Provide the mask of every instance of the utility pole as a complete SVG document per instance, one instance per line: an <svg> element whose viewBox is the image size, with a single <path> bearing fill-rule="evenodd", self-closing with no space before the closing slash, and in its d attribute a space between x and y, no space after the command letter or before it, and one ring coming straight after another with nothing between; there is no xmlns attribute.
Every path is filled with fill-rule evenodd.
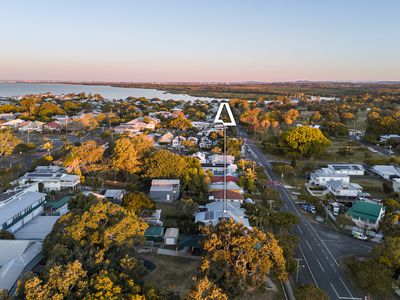
<svg viewBox="0 0 400 300"><path fill-rule="evenodd" d="M300 260L303 260L299 258L293 258L295 259L297 263L296 270L296 286L298 283L298 277L300 266Z"/></svg>

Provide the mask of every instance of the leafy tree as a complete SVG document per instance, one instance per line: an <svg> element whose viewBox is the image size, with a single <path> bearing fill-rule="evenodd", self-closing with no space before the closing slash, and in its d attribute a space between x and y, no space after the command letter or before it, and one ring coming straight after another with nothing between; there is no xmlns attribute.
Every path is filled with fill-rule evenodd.
<svg viewBox="0 0 400 300"><path fill-rule="evenodd" d="M327 121L327 122L322 123L322 132L326 135L330 137L344 137L348 136L349 132L349 130L348 126L342 123L338 122L331 121Z"/></svg>
<svg viewBox="0 0 400 300"><path fill-rule="evenodd" d="M200 162L197 158L185 156L180 158L183 160L182 166L185 166L182 173L180 177L181 183L181 190L186 193L193 195L201 196L207 193L208 187L205 178L205 174Z"/></svg>
<svg viewBox="0 0 400 300"><path fill-rule="evenodd" d="M152 142L143 135L139 135L132 138L125 136L120 137L115 143L112 152L112 164L115 169L125 172L127 174L132 174L141 170L141 161L143 156L152 146Z"/></svg>
<svg viewBox="0 0 400 300"><path fill-rule="evenodd" d="M51 141L47 141L47 142L43 144L43 149L47 150L48 154L49 156L51 152L51 151L53 148L53 142Z"/></svg>
<svg viewBox="0 0 400 300"><path fill-rule="evenodd" d="M270 217L271 212L266 208L262 206L255 204L243 204L243 206L246 210L246 213L250 221L257 227L261 229L264 229L267 224L269 223Z"/></svg>
<svg viewBox="0 0 400 300"><path fill-rule="evenodd" d="M170 127L181 130L186 130L192 127L191 121L186 118L187 117L182 116L178 116L177 118L171 120L170 124L169 125Z"/></svg>
<svg viewBox="0 0 400 300"><path fill-rule="evenodd" d="M154 212L156 208L155 204L147 195L143 193L135 192L136 193L131 193L127 194L123 197L122 204L123 207L127 210L133 212L138 215L141 216L149 215Z"/></svg>
<svg viewBox="0 0 400 300"><path fill-rule="evenodd" d="M381 244L374 247L372 255L377 259L379 263L381 263L394 271L400 268L400 236L385 237L385 241Z"/></svg>
<svg viewBox="0 0 400 300"><path fill-rule="evenodd" d="M328 294L322 289L312 284L308 284L310 285L305 285L300 287L295 290L295 295L296 299L301 300L328 300L330 299Z"/></svg>
<svg viewBox="0 0 400 300"><path fill-rule="evenodd" d="M167 150L160 150L155 153L144 161L144 177L149 179L160 178L179 178L182 174L186 166L186 165L180 155L171 152Z"/></svg>
<svg viewBox="0 0 400 300"><path fill-rule="evenodd" d="M57 105L50 102L43 102L37 109L37 115L44 117L60 114L65 114L65 111L62 109Z"/></svg>
<svg viewBox="0 0 400 300"><path fill-rule="evenodd" d="M71 197L68 202L68 210L72 210L77 209L82 211L86 211L87 210L94 204L99 202L99 199L95 196L91 194L88 196L83 195L85 194L80 193L75 196L76 197Z"/></svg>
<svg viewBox="0 0 400 300"><path fill-rule="evenodd" d="M17 293L19 297L29 300L42 299L83 299L86 293L87 285L87 274L79 261L75 261L68 263L64 266L58 264L51 267L49 271L43 279L36 275L33 275L25 281L20 281L18 285Z"/></svg>
<svg viewBox="0 0 400 300"><path fill-rule="evenodd" d="M204 241L203 246L205 253L200 268L200 273L218 286L226 294L232 296L242 295L252 289L257 289L265 287L265 282L268 275L272 269L276 271L279 279L286 279L285 262L282 249L279 246L277 241L271 233L265 233L255 227L251 231L241 224L230 220L222 221L215 227L206 227L205 232L207 236Z"/></svg>
<svg viewBox="0 0 400 300"><path fill-rule="evenodd" d="M189 198L187 199L182 199L178 202L177 207L179 214L184 218L189 219L193 218L194 214L197 212L199 205L191 199Z"/></svg>
<svg viewBox="0 0 400 300"><path fill-rule="evenodd" d="M0 130L0 160L2 160L4 156L6 156L12 154L16 146L22 142L10 131L8 130Z"/></svg>
<svg viewBox="0 0 400 300"><path fill-rule="evenodd" d="M368 292L380 297L384 297L391 293L392 273L390 269L384 265L379 263L372 259L368 259L361 261L356 259L349 264L349 268L355 277L356 281L362 289Z"/></svg>
<svg viewBox="0 0 400 300"><path fill-rule="evenodd" d="M287 155L291 157L309 157L318 156L324 153L331 143L322 133L319 129L306 126L301 126L299 127L295 127L291 129L280 135L278 145L281 150Z"/></svg>
<svg viewBox="0 0 400 300"><path fill-rule="evenodd" d="M299 221L298 217L290 213L279 211L273 213L270 218L270 223L273 225L278 227L280 232L283 230L287 230L292 226L299 223Z"/></svg>
<svg viewBox="0 0 400 300"><path fill-rule="evenodd" d="M14 240L15 238L14 234L8 231L4 230L0 230L0 240Z"/></svg>
<svg viewBox="0 0 400 300"><path fill-rule="evenodd" d="M296 271L297 267L297 263L294 259L294 253L297 248L299 242L299 238L297 236L286 233L277 236L278 242L280 246L281 246L283 250L283 254L286 262L286 269L289 273L294 272Z"/></svg>
<svg viewBox="0 0 400 300"><path fill-rule="evenodd" d="M234 138L228 138L226 142L227 154L229 155L233 155L234 157L239 158L241 155L241 149L243 142L243 140ZM221 145L221 150L223 146L224 145Z"/></svg>
<svg viewBox="0 0 400 300"><path fill-rule="evenodd" d="M186 297L187 300L228 300L228 296L218 287L211 281L206 277L202 277L204 278L197 279L195 283L195 286L191 289Z"/></svg>
<svg viewBox="0 0 400 300"><path fill-rule="evenodd" d="M296 174L296 168L290 165L283 163L278 163L280 164L275 164L273 167L274 171L278 173L282 174L286 176L295 176Z"/></svg>
<svg viewBox="0 0 400 300"><path fill-rule="evenodd" d="M89 166L98 161L102 159L104 152L104 147L100 146L93 140L89 140L84 142L79 146L69 146L69 152L65 159L64 164L69 168L75 170L77 174L81 174L80 168L85 166Z"/></svg>

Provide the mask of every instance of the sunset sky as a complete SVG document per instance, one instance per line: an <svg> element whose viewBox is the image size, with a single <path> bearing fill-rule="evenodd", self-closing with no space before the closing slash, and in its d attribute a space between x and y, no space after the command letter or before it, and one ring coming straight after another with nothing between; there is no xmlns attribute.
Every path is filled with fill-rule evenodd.
<svg viewBox="0 0 400 300"><path fill-rule="evenodd" d="M313 80L400 80L400 0L369 1L365 0L300 0L286 1L200 0L158 0L135 1L63 0L8 0L0 2L0 79L110 81L276 81Z"/></svg>

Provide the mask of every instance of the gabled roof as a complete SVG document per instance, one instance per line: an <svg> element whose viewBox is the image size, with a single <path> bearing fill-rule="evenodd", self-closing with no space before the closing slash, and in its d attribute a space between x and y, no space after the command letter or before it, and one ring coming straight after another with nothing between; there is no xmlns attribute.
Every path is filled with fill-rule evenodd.
<svg viewBox="0 0 400 300"><path fill-rule="evenodd" d="M363 201L356 201L352 207L348 210L347 214L354 218L355 219L361 219L370 223L376 223L379 216L384 208L381 205Z"/></svg>
<svg viewBox="0 0 400 300"><path fill-rule="evenodd" d="M231 200L244 200L243 194L238 193L233 191L227 190L226 193L226 199ZM223 200L224 198L224 192L225 191L222 190L218 191L212 192L212 196L214 196L214 199L217 200Z"/></svg>

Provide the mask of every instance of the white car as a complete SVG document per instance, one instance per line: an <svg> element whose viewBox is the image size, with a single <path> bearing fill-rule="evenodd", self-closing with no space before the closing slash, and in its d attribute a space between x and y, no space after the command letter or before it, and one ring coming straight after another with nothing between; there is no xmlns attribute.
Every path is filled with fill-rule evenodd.
<svg viewBox="0 0 400 300"><path fill-rule="evenodd" d="M353 238L354 238L365 241L369 239L368 238L366 235L359 232L352 232L352 234Z"/></svg>

